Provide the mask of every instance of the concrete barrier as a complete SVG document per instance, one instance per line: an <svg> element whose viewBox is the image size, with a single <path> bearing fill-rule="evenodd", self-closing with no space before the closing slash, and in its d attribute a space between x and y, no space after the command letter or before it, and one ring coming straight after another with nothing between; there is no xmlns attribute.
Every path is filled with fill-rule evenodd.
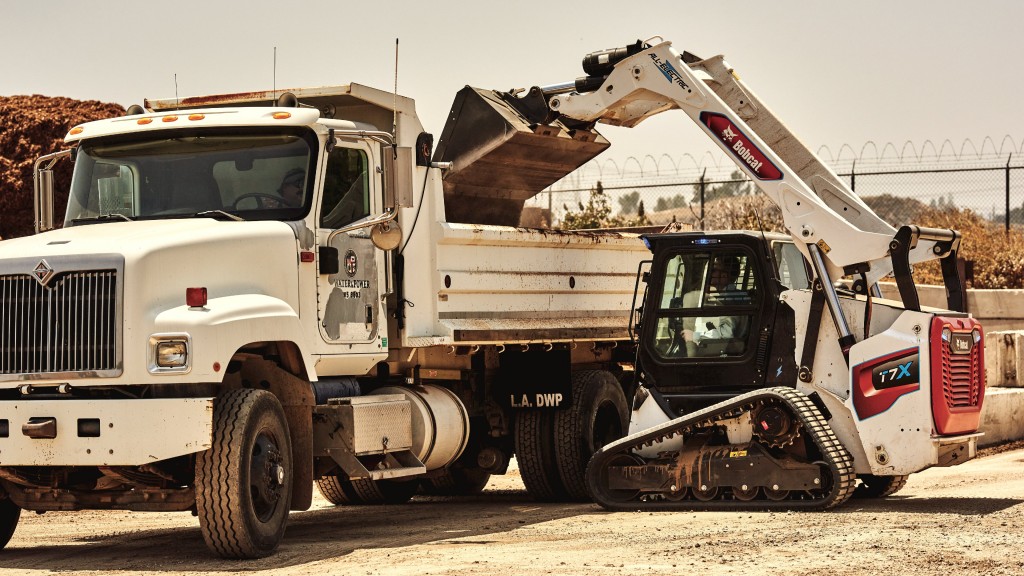
<svg viewBox="0 0 1024 576"><path fill-rule="evenodd" d="M985 364L987 382L992 386L1019 388L1024 387L1024 330L989 332L985 334Z"/></svg>
<svg viewBox="0 0 1024 576"><path fill-rule="evenodd" d="M1007 388L991 387L986 389L982 413L982 419L980 431L984 432L984 436L979 440L979 446L988 446L1024 438L1024 389L1016 388Z"/></svg>
<svg viewBox="0 0 1024 576"><path fill-rule="evenodd" d="M1024 289L968 289L967 294L968 312L981 322L986 332L1024 329ZM924 306L947 308L945 288L941 286L918 285L919 302ZM884 298L900 301L898 289L894 283L878 283Z"/></svg>

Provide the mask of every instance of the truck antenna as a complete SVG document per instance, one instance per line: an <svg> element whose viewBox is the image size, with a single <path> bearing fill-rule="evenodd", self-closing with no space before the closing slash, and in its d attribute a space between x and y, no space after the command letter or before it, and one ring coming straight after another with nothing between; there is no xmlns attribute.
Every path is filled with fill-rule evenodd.
<svg viewBox="0 0 1024 576"><path fill-rule="evenodd" d="M276 46L274 46L273 49L272 79L272 88L273 98L275 102L277 98L276 91Z"/></svg>
<svg viewBox="0 0 1024 576"><path fill-rule="evenodd" d="M177 77L176 72L173 77L174 78L175 92L175 109L180 108L180 101L178 93L178 88Z"/></svg>
<svg viewBox="0 0 1024 576"><path fill-rule="evenodd" d="M397 128L397 97L398 75L399 38L396 38L395 45L395 63L394 82L393 105L393 128L392 132L394 137L394 142L393 146L397 146L398 133Z"/></svg>

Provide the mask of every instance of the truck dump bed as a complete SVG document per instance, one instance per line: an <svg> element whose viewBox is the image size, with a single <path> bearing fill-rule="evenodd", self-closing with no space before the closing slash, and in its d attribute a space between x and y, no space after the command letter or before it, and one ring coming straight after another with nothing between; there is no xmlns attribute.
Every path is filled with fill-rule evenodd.
<svg viewBox="0 0 1024 576"><path fill-rule="evenodd" d="M650 254L637 235L613 232L570 232L448 223L438 223L441 231L434 248L435 268L424 258L406 262L406 299L415 304L406 310L406 346L418 347L445 344L477 344L609 340L627 339L627 326L635 285L637 266Z"/></svg>

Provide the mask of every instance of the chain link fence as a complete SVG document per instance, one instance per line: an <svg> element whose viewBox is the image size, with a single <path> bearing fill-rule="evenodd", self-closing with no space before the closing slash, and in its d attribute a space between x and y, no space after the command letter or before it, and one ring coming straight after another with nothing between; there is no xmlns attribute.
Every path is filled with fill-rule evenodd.
<svg viewBox="0 0 1024 576"><path fill-rule="evenodd" d="M648 156L646 165L632 158L622 166L589 164L532 199L527 205L546 213L556 228L568 214L585 210L593 200L592 193L602 191L610 208L609 215L613 222L629 225L642 216L649 224L660 225L675 221L697 228L709 228L716 211L733 212L739 207L771 209L754 184L724 160L709 167L683 167L662 159L660 166ZM882 218L895 226L915 223L927 209L964 208L1010 232L1020 233L1024 222L1024 158L1017 164L1012 153L979 155L968 160L963 158L858 159L833 162L830 167Z"/></svg>

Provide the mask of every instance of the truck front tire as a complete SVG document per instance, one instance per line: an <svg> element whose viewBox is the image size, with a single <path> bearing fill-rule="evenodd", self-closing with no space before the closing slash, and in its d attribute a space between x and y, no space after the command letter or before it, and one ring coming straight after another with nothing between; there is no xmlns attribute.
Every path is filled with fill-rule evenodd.
<svg viewBox="0 0 1024 576"><path fill-rule="evenodd" d="M268 391L243 389L226 392L215 402L212 447L198 454L196 466L196 505L202 533L209 548L221 556L231 558L255 558L269 555L276 549L284 535L291 500L293 465L290 437L283 410L277 398Z"/></svg>
<svg viewBox="0 0 1024 576"><path fill-rule="evenodd" d="M0 549L6 546L15 532L20 519L21 509L5 493L0 501Z"/></svg>

